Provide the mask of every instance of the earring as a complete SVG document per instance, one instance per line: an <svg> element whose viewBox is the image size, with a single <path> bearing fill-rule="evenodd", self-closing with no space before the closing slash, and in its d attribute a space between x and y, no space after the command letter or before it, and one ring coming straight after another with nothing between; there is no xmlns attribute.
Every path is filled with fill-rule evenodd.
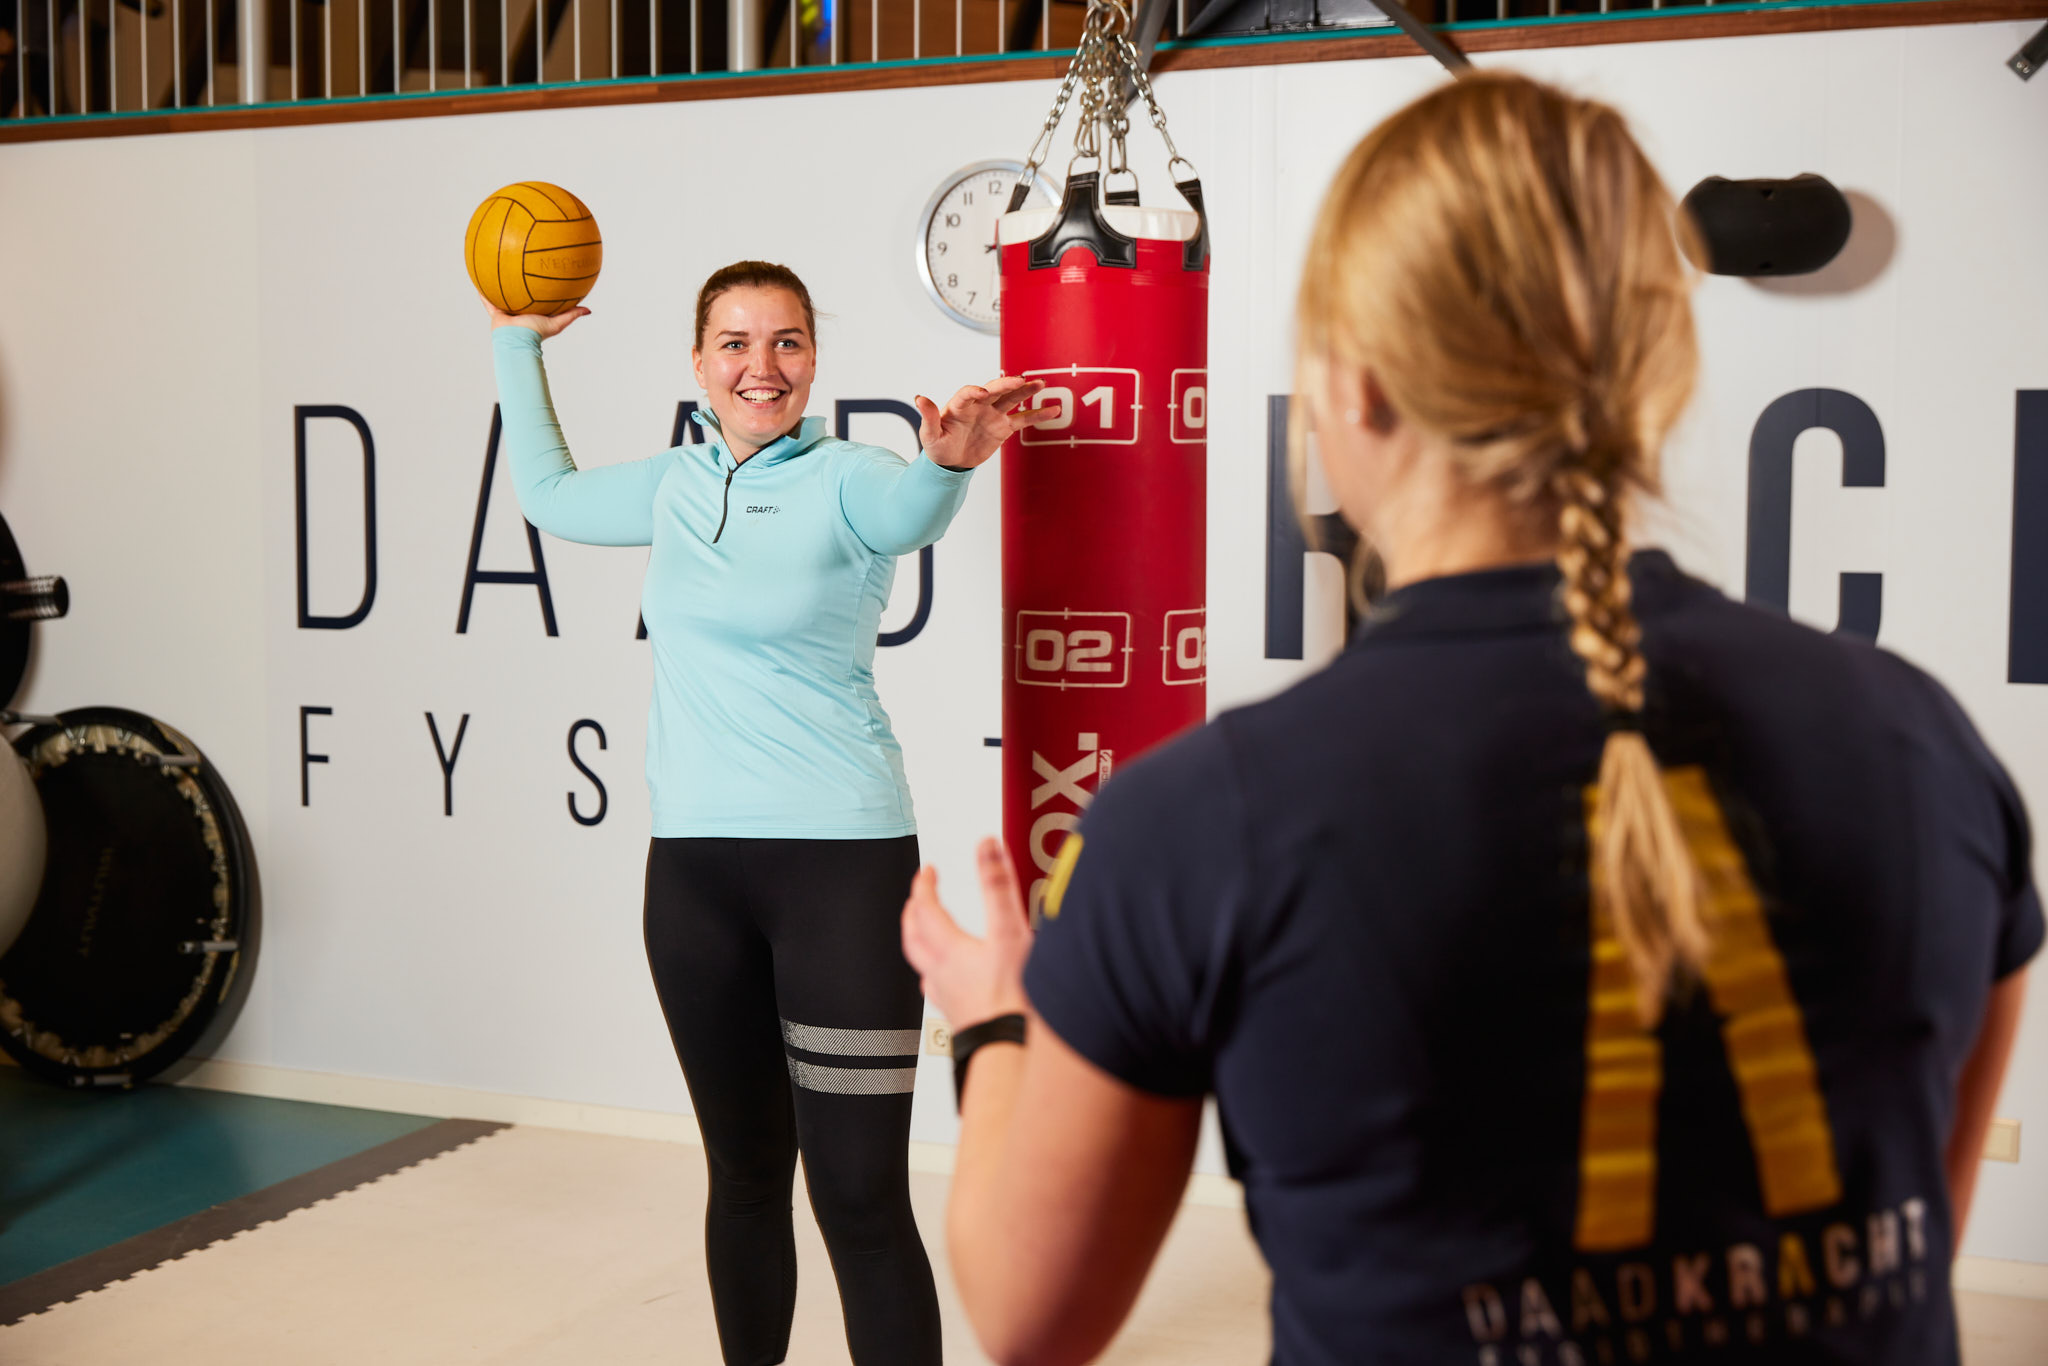
<svg viewBox="0 0 2048 1366"><path fill-rule="evenodd" d="M1348 425L1356 426L1361 425L1362 417L1361 411L1356 408L1346 409L1345 420Z"/></svg>

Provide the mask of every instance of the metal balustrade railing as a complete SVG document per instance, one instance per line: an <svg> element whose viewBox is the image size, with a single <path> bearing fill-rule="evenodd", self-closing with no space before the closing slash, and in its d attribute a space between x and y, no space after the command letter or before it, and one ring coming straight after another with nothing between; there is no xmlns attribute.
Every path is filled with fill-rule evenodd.
<svg viewBox="0 0 2048 1366"><path fill-rule="evenodd" d="M1087 0L0 0L0 127L13 121L432 92L498 90L566 83L1070 50L1081 34ZM1165 6L1162 39L1314 34L1386 23L1367 0L1147 0ZM1716 5L1717 0L1416 0L1413 9L1430 21L1507 20Z"/></svg>

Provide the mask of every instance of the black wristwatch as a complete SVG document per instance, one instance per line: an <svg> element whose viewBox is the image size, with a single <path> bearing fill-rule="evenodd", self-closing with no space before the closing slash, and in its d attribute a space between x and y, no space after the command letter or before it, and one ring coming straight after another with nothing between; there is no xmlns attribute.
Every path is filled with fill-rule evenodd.
<svg viewBox="0 0 2048 1366"><path fill-rule="evenodd" d="M992 1018L954 1033L951 1042L957 1111L961 1106L969 1061L976 1049L990 1042L1025 1043L1026 1021L1022 1013L1011 1013Z"/></svg>

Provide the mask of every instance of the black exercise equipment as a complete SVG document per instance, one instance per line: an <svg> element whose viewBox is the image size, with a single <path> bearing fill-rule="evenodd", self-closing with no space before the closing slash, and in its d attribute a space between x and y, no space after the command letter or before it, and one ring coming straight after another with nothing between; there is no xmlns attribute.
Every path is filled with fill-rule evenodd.
<svg viewBox="0 0 2048 1366"><path fill-rule="evenodd" d="M1852 227L1851 208L1839 189L1823 177L1809 173L1786 180L1730 180L1719 177L1705 178L1686 195L1682 207L1694 222L1705 258L1694 263L1713 274L1753 277L1807 274L1818 270L1835 258L1847 241Z"/></svg>
<svg viewBox="0 0 2048 1366"><path fill-rule="evenodd" d="M63 578L30 576L4 519L0 517L0 726L28 725L0 759L0 985L0 1047L33 1075L71 1086L124 1088L170 1073L195 1051L202 1057L234 1021L253 972L259 917L255 861L243 819L226 784L199 749L173 727L133 711L97 706L44 717L7 710L29 664L32 622L65 616L70 596Z"/></svg>
<svg viewBox="0 0 2048 1366"><path fill-rule="evenodd" d="M60 576L29 576L18 547L4 519L0 517L0 710L9 705L26 672L32 644L31 624L35 621L62 618L69 610L69 588Z"/></svg>
<svg viewBox="0 0 2048 1366"><path fill-rule="evenodd" d="M130 710L93 706L64 713L19 735L13 746L27 763L47 818L48 860L36 906L13 946L0 960L0 1046L29 1072L74 1087L128 1087L164 1073L196 1049L204 1054L237 1014L253 970L259 916L255 862L240 812L228 788L198 748L172 727Z"/></svg>

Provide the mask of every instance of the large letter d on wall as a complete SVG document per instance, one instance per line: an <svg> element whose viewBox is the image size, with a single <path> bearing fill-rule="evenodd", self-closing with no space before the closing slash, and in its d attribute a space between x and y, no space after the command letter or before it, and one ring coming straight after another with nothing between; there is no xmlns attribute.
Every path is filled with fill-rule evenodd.
<svg viewBox="0 0 2048 1366"><path fill-rule="evenodd" d="M298 625L300 629L349 629L361 623L368 615L376 597L377 567L374 443L366 420L353 408L335 405L299 405L294 408L297 596ZM310 610L308 539L307 426L313 419L338 419L352 424L360 438L364 488L364 586L358 606L345 616L315 616Z"/></svg>
<svg viewBox="0 0 2048 1366"><path fill-rule="evenodd" d="M1791 392L1770 403L1758 420L1750 442L1745 599L1784 613L1789 610L1793 484L1793 448L1799 435L1820 427L1836 433L1843 447L1843 487L1882 487L1885 482L1885 444L1881 426L1874 412L1861 399L1844 391L1816 388ZM1875 640L1881 620L1882 576L1873 572L1841 574L1837 631Z"/></svg>

